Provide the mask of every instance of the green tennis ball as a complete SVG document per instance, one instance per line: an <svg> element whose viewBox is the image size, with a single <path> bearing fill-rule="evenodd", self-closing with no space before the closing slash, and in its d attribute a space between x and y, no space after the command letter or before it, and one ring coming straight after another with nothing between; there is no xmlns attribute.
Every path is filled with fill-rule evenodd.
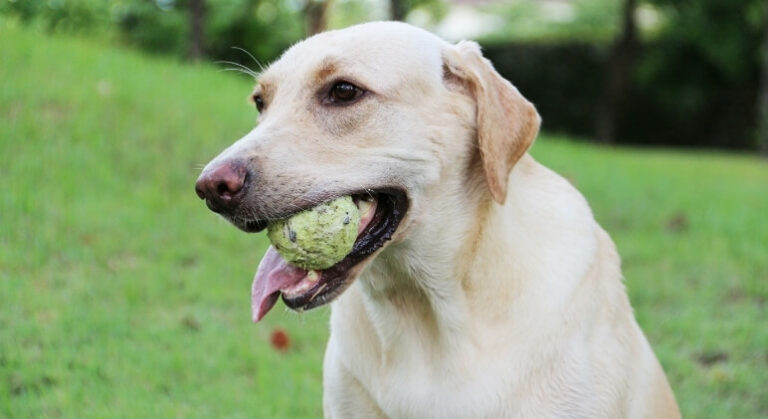
<svg viewBox="0 0 768 419"><path fill-rule="evenodd" d="M344 196L296 214L290 218L274 221L268 224L268 238L279 254L289 263L304 269L311 270L327 269L343 259L352 249L356 240L360 221L360 214L358 208L350 196Z"/></svg>

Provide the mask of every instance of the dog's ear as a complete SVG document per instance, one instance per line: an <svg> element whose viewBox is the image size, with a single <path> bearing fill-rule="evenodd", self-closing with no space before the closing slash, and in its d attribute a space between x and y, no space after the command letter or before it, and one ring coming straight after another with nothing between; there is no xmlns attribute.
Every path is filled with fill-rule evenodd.
<svg viewBox="0 0 768 419"><path fill-rule="evenodd" d="M464 85L477 103L476 125L478 146L480 151L485 176L491 195L498 203L503 204L506 198L508 176L512 168L531 146L538 132L541 120L534 106L522 96L514 86L498 74L489 60L483 57L479 45L471 41L461 41L443 55L444 77L447 83Z"/></svg>

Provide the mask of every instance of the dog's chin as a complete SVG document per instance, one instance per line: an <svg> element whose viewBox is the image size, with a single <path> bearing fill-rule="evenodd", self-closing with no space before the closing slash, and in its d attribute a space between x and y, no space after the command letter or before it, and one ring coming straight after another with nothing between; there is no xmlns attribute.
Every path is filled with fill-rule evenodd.
<svg viewBox="0 0 768 419"><path fill-rule="evenodd" d="M258 220L248 219L236 217L225 217L236 227L241 230L247 233L257 233L263 231L267 226L267 221L263 220Z"/></svg>
<svg viewBox="0 0 768 419"><path fill-rule="evenodd" d="M387 188L340 194L326 198L331 200L338 196L351 195L360 208L370 208L363 229L359 233L352 250L346 257L329 268L315 271L307 271L288 264L271 248L265 256L254 280L254 293L253 298L254 320L259 321L274 304L278 296L282 296L285 305L295 310L308 310L328 303L341 294L356 278L365 267L387 244L395 235L409 207L409 201L405 192L399 189ZM258 231L264 229L267 223L256 221L246 221L237 226L246 231ZM269 277L276 275L286 275L291 277L285 286L269 288L272 281ZM285 218L293 214L284 214Z"/></svg>

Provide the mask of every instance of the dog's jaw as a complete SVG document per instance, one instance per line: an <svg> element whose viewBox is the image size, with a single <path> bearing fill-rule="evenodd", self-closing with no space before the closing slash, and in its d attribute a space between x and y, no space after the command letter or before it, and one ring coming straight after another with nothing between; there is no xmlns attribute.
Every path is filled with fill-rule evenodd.
<svg viewBox="0 0 768 419"><path fill-rule="evenodd" d="M295 310L308 310L330 302L343 292L356 278L361 271L395 235L408 210L409 201L405 192L395 188L384 188L379 190L367 189L367 193L354 195L354 200L363 213L357 238L351 251L345 258L328 268L316 271L312 270L308 271L291 265L282 258L273 247L269 248L262 260L253 281L252 292L252 313L254 321L259 321L271 309L280 295L287 306Z"/></svg>

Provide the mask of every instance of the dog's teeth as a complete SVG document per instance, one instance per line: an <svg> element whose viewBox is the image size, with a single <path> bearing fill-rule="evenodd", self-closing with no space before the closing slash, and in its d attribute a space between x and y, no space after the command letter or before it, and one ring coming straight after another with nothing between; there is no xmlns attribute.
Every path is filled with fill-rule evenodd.
<svg viewBox="0 0 768 419"><path fill-rule="evenodd" d="M358 202L358 206L360 213L361 216L365 216L368 213L371 206L371 201L366 199L367 200L362 200Z"/></svg>
<svg viewBox="0 0 768 419"><path fill-rule="evenodd" d="M312 282L316 282L319 278L320 275L319 274L316 270L309 270L306 277L308 281Z"/></svg>

